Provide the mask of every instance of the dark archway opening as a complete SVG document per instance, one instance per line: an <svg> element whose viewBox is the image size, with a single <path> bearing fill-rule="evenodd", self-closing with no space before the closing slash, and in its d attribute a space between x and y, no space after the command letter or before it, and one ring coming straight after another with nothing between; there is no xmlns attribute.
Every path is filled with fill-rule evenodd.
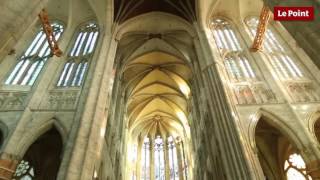
<svg viewBox="0 0 320 180"><path fill-rule="evenodd" d="M259 121L256 128L255 135L256 146L258 151L258 156L262 169L267 180L292 180L296 178L305 179L312 179L307 173L305 163L294 144L282 133L275 127L262 118Z"/></svg>
<svg viewBox="0 0 320 180"><path fill-rule="evenodd" d="M55 128L51 128L51 129L37 139L29 148L17 168L15 175L15 179L21 179L50 180L56 180L61 160L62 148L63 144L62 139L59 133Z"/></svg>

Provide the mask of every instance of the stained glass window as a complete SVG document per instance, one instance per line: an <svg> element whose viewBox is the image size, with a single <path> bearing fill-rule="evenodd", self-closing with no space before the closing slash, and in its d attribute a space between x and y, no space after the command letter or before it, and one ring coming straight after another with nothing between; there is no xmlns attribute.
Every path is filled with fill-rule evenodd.
<svg viewBox="0 0 320 180"><path fill-rule="evenodd" d="M285 172L288 180L312 180L311 176L307 175L306 167L305 163L303 159L300 154L294 153L289 156L289 158L285 161L284 168Z"/></svg>
<svg viewBox="0 0 320 180"><path fill-rule="evenodd" d="M35 178L35 174L34 169L29 163L30 162L22 160L18 165L15 172L13 179L14 180L33 180Z"/></svg>
<svg viewBox="0 0 320 180"><path fill-rule="evenodd" d="M181 153L181 164L183 169L182 173L186 180L188 175L187 172L188 166L184 152L183 144L180 149L182 151L180 152L177 151L176 144L173 137L171 135L166 139L162 139L161 136L156 136L155 139L144 138L144 140L141 151L141 158L140 163L141 167L140 179L145 180L149 180L151 176L150 175L151 165L153 162L154 172L154 180L165 180L166 174L166 166L169 171L170 180L179 180L179 169L178 156L177 158L178 153ZM153 159L151 159L151 149L154 154ZM167 163L164 156L167 156L169 161ZM136 178L132 175L132 179Z"/></svg>
<svg viewBox="0 0 320 180"><path fill-rule="evenodd" d="M89 23L84 26L80 28L74 41L73 46L70 50L67 61L65 64L57 84L57 86L63 87L67 87L74 86L72 87L81 86L88 68L89 61L92 57L98 38L99 32L97 24L93 23Z"/></svg>
<svg viewBox="0 0 320 180"><path fill-rule="evenodd" d="M31 43L27 49L19 59L17 63L6 80L4 84L11 85L25 85L32 86L45 64L48 59L52 56L50 48L45 34L41 27ZM51 24L53 30L53 34L56 40L60 38L63 32L63 25L55 22Z"/></svg>

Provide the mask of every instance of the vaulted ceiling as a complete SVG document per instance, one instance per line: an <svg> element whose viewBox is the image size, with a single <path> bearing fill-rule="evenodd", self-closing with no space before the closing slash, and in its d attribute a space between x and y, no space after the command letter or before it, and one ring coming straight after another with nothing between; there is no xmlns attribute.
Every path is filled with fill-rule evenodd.
<svg viewBox="0 0 320 180"><path fill-rule="evenodd" d="M126 112L126 123L132 138L158 135L162 136L185 137L190 135L190 130L188 117L189 113L188 105L191 94L190 86L190 82L192 75L192 71L190 68L190 63L195 57L193 50L192 38L187 32L180 29L167 29L158 34L150 30L150 32L132 30L133 32L124 34L119 42L117 53L118 64L121 64L121 81L125 92Z"/></svg>
<svg viewBox="0 0 320 180"><path fill-rule="evenodd" d="M115 21L122 22L126 21L126 20L139 15L150 12L154 11L158 11L168 13L175 15L176 15L189 21L195 20L195 0L115 0L114 3L114 15Z"/></svg>
<svg viewBox="0 0 320 180"><path fill-rule="evenodd" d="M163 136L171 134L184 136L182 135L188 125L187 116L187 100L191 91L187 82L191 74L190 70L183 61L176 57L162 52L154 52L150 52L136 58L127 65L124 71L123 79L126 83L129 95L127 111L128 113L128 125L134 134L155 135L161 135Z"/></svg>

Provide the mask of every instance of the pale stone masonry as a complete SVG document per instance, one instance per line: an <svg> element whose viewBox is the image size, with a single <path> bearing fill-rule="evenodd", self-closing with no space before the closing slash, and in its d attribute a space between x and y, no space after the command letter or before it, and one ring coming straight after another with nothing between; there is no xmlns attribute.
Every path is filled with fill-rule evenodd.
<svg viewBox="0 0 320 180"><path fill-rule="evenodd" d="M271 8L279 3L275 1L226 0L147 1L113 0L3 0L0 4L0 85L0 180L19 179L27 176L31 179L84 180L157 180L168 179L191 180L280 180L290 178L294 160L301 159L299 172L304 178L320 179L320 72L317 52L319 38L315 30L318 25L318 15L315 22L291 22L281 23L270 19L263 50L255 52L250 51L253 41L254 29L264 2ZM43 7L47 10L51 21L62 24L64 30L57 44L63 52L62 57L53 56L41 62L41 49L28 56L24 54L30 46L37 50L37 34L42 30L37 15ZM14 71L18 72L29 69L23 76L36 74L36 68L41 69L32 85L6 81ZM89 23L95 24L99 33L95 44L90 30L79 31ZM57 85L62 76L68 80L73 79L81 85ZM283 1L280 5L294 5L294 1ZM318 1L309 0L306 5L318 5Z"/></svg>

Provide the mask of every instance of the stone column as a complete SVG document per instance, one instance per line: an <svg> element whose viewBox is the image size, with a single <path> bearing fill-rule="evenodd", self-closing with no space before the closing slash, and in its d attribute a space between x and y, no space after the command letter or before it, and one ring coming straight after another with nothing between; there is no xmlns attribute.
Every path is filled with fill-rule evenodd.
<svg viewBox="0 0 320 180"><path fill-rule="evenodd" d="M155 141L154 143L155 139L154 136L151 136L150 139L150 180L154 180L155 178L155 173L154 162L155 164L154 159L154 145Z"/></svg>
<svg viewBox="0 0 320 180"><path fill-rule="evenodd" d="M137 153L136 168L136 179L139 180L141 179L140 175L141 177L141 152L143 145L142 147L143 143L143 139L140 138L142 137L138 137L138 142Z"/></svg>
<svg viewBox="0 0 320 180"><path fill-rule="evenodd" d="M184 180L183 169L183 159L181 151L181 142L179 141L175 143L177 156L178 165L179 179L180 180Z"/></svg>
<svg viewBox="0 0 320 180"><path fill-rule="evenodd" d="M240 130L237 129L235 120L232 116L232 110L234 107L229 103L223 87L223 84L219 75L217 65L214 60L214 56L212 52L207 38L205 33L197 23L193 23L198 36L194 39L194 43L200 66L202 72L199 81L203 82L204 95L202 100L208 104L208 114L209 116L208 123L212 123L213 129L207 129L208 125L203 128L207 131L210 138L217 146L220 152L217 156L221 156L225 173L227 179L248 180L253 178L241 143ZM216 156L212 153L212 157Z"/></svg>
<svg viewBox="0 0 320 180"><path fill-rule="evenodd" d="M95 72L90 80L91 81L86 81L85 87L88 83L88 93L84 102L84 109L79 109L78 115L80 116L79 127L72 127L71 133L75 133L74 143L70 142L73 150L70 154L70 159L68 163L69 165L64 179L73 180L87 180L92 178L92 175L96 161L99 157L104 139L104 134L101 134L101 129L106 127L109 97L106 95L110 92L109 84L113 77L112 72L113 64L118 43L114 33L109 34L105 33L101 39L102 43L101 49L104 49L108 51L101 51L99 56L94 66L89 69ZM67 146L71 146L68 143Z"/></svg>
<svg viewBox="0 0 320 180"><path fill-rule="evenodd" d="M165 171L165 178L166 180L170 180L170 168L169 155L168 146L168 142L166 137L163 137L163 141L164 147L163 146L164 151L164 155Z"/></svg>

